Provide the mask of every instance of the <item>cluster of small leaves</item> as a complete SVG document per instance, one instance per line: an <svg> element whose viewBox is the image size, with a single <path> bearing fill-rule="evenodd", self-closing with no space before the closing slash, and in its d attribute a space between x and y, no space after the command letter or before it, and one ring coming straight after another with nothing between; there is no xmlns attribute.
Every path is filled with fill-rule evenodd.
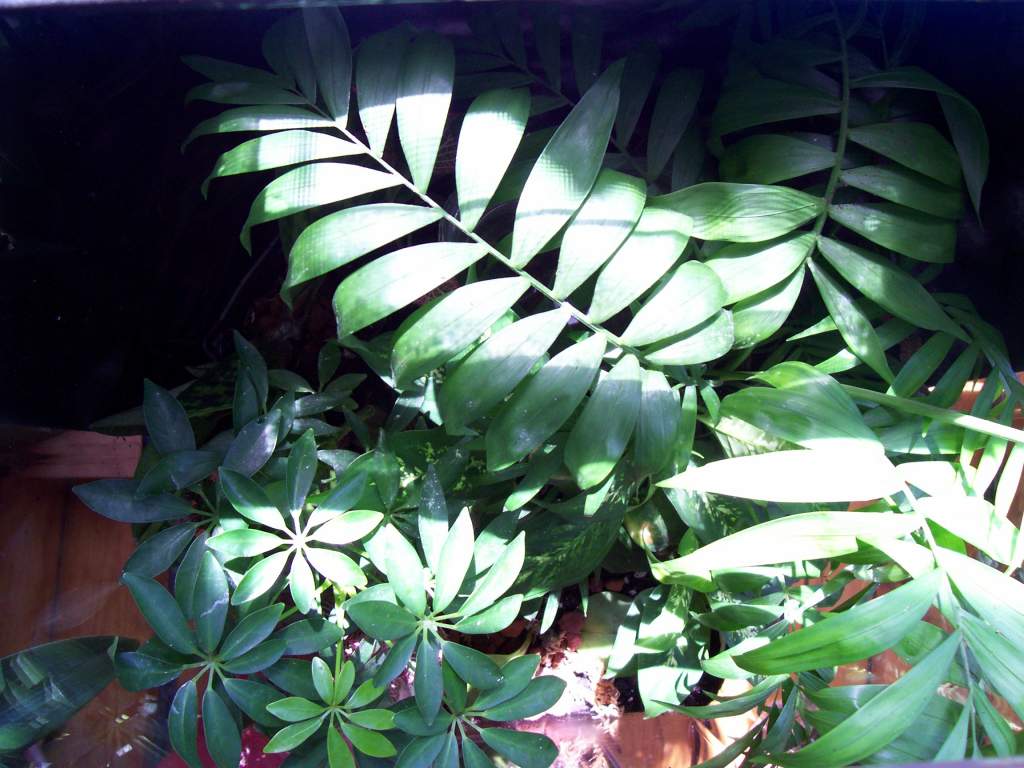
<svg viewBox="0 0 1024 768"><path fill-rule="evenodd" d="M650 46L604 66L600 17L588 11L571 21L570 57L563 57L560 11L532 8L529 39L514 6L474 16L472 36L454 40L405 25L353 44L337 9L310 9L276 22L263 43L270 71L194 56L187 63L211 79L190 96L237 106L200 124L189 138L237 131L261 134L222 155L209 178L273 170L242 230L246 249L257 226L307 212L319 215L289 242L285 300L337 276L338 338L395 391L396 404L378 443L321 375L321 392L297 399L300 384L278 373L286 393L268 409L269 376L254 350L241 343L233 437L198 451L168 393L150 386L146 427L161 458L140 480L82 488L87 504L120 520L187 521L159 531L181 563L173 597L137 567L128 578L158 636L128 659L173 677L189 666L209 675L210 723L227 722L234 706L277 732L271 745L338 765L392 747L399 765L479 765L474 717L497 721L536 714L557 699L558 683L533 680L534 661L496 662L452 637L499 631L521 614L551 625L562 588L584 582L593 570L649 571L660 584L628 601L603 592L587 623L613 625L604 651L609 675L635 675L648 715L674 708L705 719L762 708L768 715L717 759L804 766L921 761L1021 751L996 698L1024 718L1024 684L1013 651L1024 643L1023 543L1007 515L1024 463L1024 434L1009 425L1024 396L996 333L961 296L932 294L924 287L952 257L964 190L979 213L988 143L977 110L947 86L890 56L891 18L870 5L798 15L767 5L756 21L750 4L712 3L698 7L682 28L733 24L729 71L720 88L692 68L662 71ZM314 611L330 607L367 637L376 666L349 663L320 628L319 663L280 658L262 671L269 683L233 678L239 659L275 643L276 632L236 657L223 647L259 611ZM368 453L339 460L329 489L310 495L329 422L295 430L303 403L340 409ZM836 668L892 648L910 669L892 685L832 685ZM480 727L482 743L523 767L548 765L556 753L536 736ZM394 709L396 732L362 731L388 715L356 715L411 663L415 698ZM749 692L703 705L693 699L709 677L750 680ZM198 689L185 685L171 727L191 741ZM218 472L213 506L186 503L202 469ZM987 378L969 415L950 410L968 380ZM439 160L446 124L456 135L454 180L444 177ZM271 445L261 460L230 462L219 451L257 443ZM451 519L440 488L455 489L468 508ZM226 639L219 606L240 613ZM909 337L922 343L906 360L895 353ZM306 693L282 684L299 666Z"/></svg>

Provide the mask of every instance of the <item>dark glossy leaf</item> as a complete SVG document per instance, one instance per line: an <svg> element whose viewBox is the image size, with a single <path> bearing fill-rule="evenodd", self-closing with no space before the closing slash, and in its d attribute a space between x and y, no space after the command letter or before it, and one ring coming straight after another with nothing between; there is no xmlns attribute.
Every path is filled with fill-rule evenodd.
<svg viewBox="0 0 1024 768"><path fill-rule="evenodd" d="M837 114L840 110L839 101L814 90L773 79L749 78L737 87L730 88L721 95L712 117L711 129L714 135L719 136L760 125L820 115Z"/></svg>
<svg viewBox="0 0 1024 768"><path fill-rule="evenodd" d="M202 711L204 730L204 739L208 750L217 768L237 768L241 755L241 737L237 726L227 706L216 690L207 689L203 696Z"/></svg>
<svg viewBox="0 0 1024 768"><path fill-rule="evenodd" d="M360 44L356 62L356 89L360 120L372 151L378 157L382 156L394 115L401 67L409 36L408 31L399 26L369 37Z"/></svg>
<svg viewBox="0 0 1024 768"><path fill-rule="evenodd" d="M380 601L361 601L347 604L347 614L365 633L377 639L388 640L402 638L413 632L417 626L417 620L415 616L405 609L392 603Z"/></svg>
<svg viewBox="0 0 1024 768"><path fill-rule="evenodd" d="M231 660L247 652L265 640L275 630L284 608L283 604L278 603L253 612L244 617L230 632L221 646L219 654L222 659Z"/></svg>
<svg viewBox="0 0 1024 768"><path fill-rule="evenodd" d="M201 764L197 745L198 731L197 717L198 713L196 680L192 679L180 687L175 694L168 715L168 737L174 751L188 764L189 768L200 768Z"/></svg>
<svg viewBox="0 0 1024 768"><path fill-rule="evenodd" d="M449 664L458 676L475 688L482 689L491 689L503 682L504 677L492 659L484 653L465 646L450 642L445 642L442 647L445 662Z"/></svg>
<svg viewBox="0 0 1024 768"><path fill-rule="evenodd" d="M852 128L849 132L849 139L907 167L951 187L959 187L961 179L959 161L954 147L932 126L924 123L904 122L888 122Z"/></svg>
<svg viewBox="0 0 1024 768"><path fill-rule="evenodd" d="M164 572L175 562L192 540L198 524L190 523L170 527L158 532L139 545L125 564L124 571L148 577L155 577Z"/></svg>
<svg viewBox="0 0 1024 768"><path fill-rule="evenodd" d="M229 594L227 579L220 563L212 552L206 552L200 567L194 597L194 612L196 620L196 633L201 649L211 652L216 649L222 636L228 608Z"/></svg>
<svg viewBox="0 0 1024 768"><path fill-rule="evenodd" d="M267 712L267 705L280 699L280 692L271 686L264 683L249 679L229 678L224 681L224 688L230 698L243 713L259 724L270 727L280 727L284 722Z"/></svg>
<svg viewBox="0 0 1024 768"><path fill-rule="evenodd" d="M280 511L270 500L263 488L244 475L223 467L219 473L220 484L225 496L231 504L242 516L255 523L283 531L289 530Z"/></svg>
<svg viewBox="0 0 1024 768"><path fill-rule="evenodd" d="M500 721L510 721L524 719L544 712L551 708L560 698L566 687L565 681L553 676L544 676L532 680L525 689L511 698L499 704L489 707L481 712L481 716L489 720Z"/></svg>
<svg viewBox="0 0 1024 768"><path fill-rule="evenodd" d="M179 606L167 590L155 580L126 572L122 578L140 611L159 638L170 647L181 653L188 654L198 653L192 632L188 626Z"/></svg>
<svg viewBox="0 0 1024 768"><path fill-rule="evenodd" d="M835 156L833 152L814 143L793 136L772 134L747 137L727 148L720 162L719 170L722 180L730 182L760 184L773 184L831 168L835 162Z"/></svg>
<svg viewBox="0 0 1024 768"><path fill-rule="evenodd" d="M417 648L414 681L415 698L417 707L428 725L433 723L440 709L443 690L441 670L441 663L439 657L439 645L429 636L424 636L420 641Z"/></svg>
<svg viewBox="0 0 1024 768"><path fill-rule="evenodd" d="M280 426L279 417L273 413L266 418L253 420L243 427L232 442L222 463L224 469L234 471L248 478L261 469L269 459L278 445Z"/></svg>
<svg viewBox="0 0 1024 768"><path fill-rule="evenodd" d="M647 178L657 179L686 129L695 111L703 83L703 74L700 70L684 69L671 71L662 84L655 102L647 142Z"/></svg>
<svg viewBox="0 0 1024 768"><path fill-rule="evenodd" d="M95 512L118 522L147 523L178 519L190 516L195 511L185 500L170 494L160 494L155 496L136 498L139 481L124 479L109 479L95 481L74 487L74 493L85 505Z"/></svg>
<svg viewBox="0 0 1024 768"><path fill-rule="evenodd" d="M196 447L195 438L185 410L172 393L146 379L144 389L143 412L149 437L159 454L168 454L180 451L194 451Z"/></svg>
<svg viewBox="0 0 1024 768"><path fill-rule="evenodd" d="M352 71L352 54L348 31L340 11L336 8L306 7L302 12L310 52L320 94L326 104L328 112L340 126L346 126L348 118Z"/></svg>
<svg viewBox="0 0 1024 768"><path fill-rule="evenodd" d="M516 731L502 728L485 728L478 731L486 744L498 753L522 768L548 768L558 756L558 749L550 739L540 734Z"/></svg>
<svg viewBox="0 0 1024 768"><path fill-rule="evenodd" d="M279 661L284 654L285 644L283 640L272 638L231 660L224 663L224 669L232 674L241 675L248 675L263 671Z"/></svg>

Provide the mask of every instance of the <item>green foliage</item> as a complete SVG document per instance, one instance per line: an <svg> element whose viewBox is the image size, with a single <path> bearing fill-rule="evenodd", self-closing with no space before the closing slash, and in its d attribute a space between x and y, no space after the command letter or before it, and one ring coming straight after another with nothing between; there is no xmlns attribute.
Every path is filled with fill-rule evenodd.
<svg viewBox="0 0 1024 768"><path fill-rule="evenodd" d="M979 215L989 147L978 112L961 96L877 44L894 33L878 7L841 8L801 19L781 6L699 5L680 30L732 24L728 72L721 84L690 68L661 71L653 46L605 62L599 14L575 13L564 51L558 9L537 6L529 39L513 6L477 15L471 36L454 39L405 26L352 42L337 8L284 17L269 30L263 52L273 72L195 57L186 62L213 82L191 96L232 105L188 136L256 132L220 158L208 179L271 171L241 230L245 249L272 222L302 222L287 244L286 301L331 287L340 336L319 354L317 388L295 373L271 369L241 336L231 407L203 405L221 432L201 439L189 400L147 383L143 413L150 444L136 480L91 482L76 491L97 513L144 528L124 578L156 637L116 656L121 683L140 689L196 674L177 690L169 724L172 745L193 766L199 712L217 765L237 762L241 716L271 733L270 751L293 751L295 764L342 766L394 756L395 766L489 766L488 751L525 768L549 766L558 749L543 737L490 725L543 713L562 695L559 681L536 676L538 657L518 655L499 664L467 638L502 631L519 617L551 627L562 589L585 583L592 572L648 570L654 581L632 598L595 594L584 634L611 676L635 676L647 715L675 709L705 719L761 709L767 716L714 761L820 766L947 759L1020 750L991 694L1024 716L1017 650L1024 642L1023 545L1006 514L1024 464L1024 433L1008 425L1024 394L996 333L961 296L929 292L927 285L954 256L956 224L968 197ZM362 379L338 372L342 348L355 353L395 395L383 428L365 423L351 394ZM893 685L832 685L837 668L893 648L912 668ZM968 379L987 379L969 415L950 410ZM707 699L715 677L750 680L748 693ZM394 704L385 689L403 674L414 696ZM171 591L155 578L176 565Z"/></svg>

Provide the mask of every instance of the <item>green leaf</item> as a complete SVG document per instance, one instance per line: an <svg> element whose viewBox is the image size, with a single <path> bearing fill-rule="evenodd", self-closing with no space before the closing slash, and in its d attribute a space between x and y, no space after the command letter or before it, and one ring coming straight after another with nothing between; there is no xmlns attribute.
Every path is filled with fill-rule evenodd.
<svg viewBox="0 0 1024 768"><path fill-rule="evenodd" d="M985 678L992 688L1002 696L1018 716L1024 716L1024 677L1019 666L1019 647L1005 635L994 631L984 621L966 613L960 613L960 625L969 646Z"/></svg>
<svg viewBox="0 0 1024 768"><path fill-rule="evenodd" d="M543 676L533 680L519 693L507 700L481 711L481 717L495 721L511 721L523 719L543 713L555 705L564 692L566 685L564 680L551 676Z"/></svg>
<svg viewBox="0 0 1024 768"><path fill-rule="evenodd" d="M609 67L586 93L553 134L528 176L516 209L511 260L515 267L525 266L563 226L579 208L595 183L606 151L619 101L619 82L624 64L618 62Z"/></svg>
<svg viewBox="0 0 1024 768"><path fill-rule="evenodd" d="M181 653L192 655L198 654L193 635L180 608L168 591L154 579L127 573L122 576L122 580L129 589L136 604L150 626L161 640L168 646Z"/></svg>
<svg viewBox="0 0 1024 768"><path fill-rule="evenodd" d="M445 642L442 647L444 661L448 663L460 678L475 688L482 689L491 689L503 682L504 678L502 673L492 659L484 653L465 646L450 642Z"/></svg>
<svg viewBox="0 0 1024 768"><path fill-rule="evenodd" d="M886 358L883 346L873 326L853 300L827 271L819 267L814 259L808 261L811 273L829 313L850 349L886 381L891 383L894 377Z"/></svg>
<svg viewBox="0 0 1024 768"><path fill-rule="evenodd" d="M814 246L814 237L809 233L799 233L764 243L750 244L743 243L727 245L717 250L705 263L719 278L724 288L723 305L732 304L749 298L779 284L797 270L806 260Z"/></svg>
<svg viewBox="0 0 1024 768"><path fill-rule="evenodd" d="M286 655L302 655L314 653L326 647L337 643L342 638L342 631L337 625L318 616L315 616L290 623L274 636L286 641Z"/></svg>
<svg viewBox="0 0 1024 768"><path fill-rule="evenodd" d="M993 748L998 756L1004 758L1009 757L1016 752L1015 737L1014 731L1004 717L991 702L982 688L973 688L971 699L983 727L991 742Z"/></svg>
<svg viewBox="0 0 1024 768"><path fill-rule="evenodd" d="M946 333L936 333L929 338L903 365L897 376L892 382L888 393L901 397L906 398L916 395L944 361L952 347L954 339Z"/></svg>
<svg viewBox="0 0 1024 768"><path fill-rule="evenodd" d="M158 532L139 545L125 564L124 571L148 577L155 577L164 572L172 565L191 542L197 526L196 522L174 526Z"/></svg>
<svg viewBox="0 0 1024 768"><path fill-rule="evenodd" d="M926 289L915 279L880 256L867 250L825 237L819 237L818 244L821 254L840 275L872 301L893 314L919 327L949 333L966 341L965 333L954 323Z"/></svg>
<svg viewBox="0 0 1024 768"><path fill-rule="evenodd" d="M320 729L322 722L321 716L316 718L287 726L281 730L263 747L263 751L270 754L294 750L305 742Z"/></svg>
<svg viewBox="0 0 1024 768"><path fill-rule="evenodd" d="M438 395L438 405L448 431L454 433L488 413L503 400L530 371L538 360L553 343L566 324L569 316L564 310L558 309L528 317L504 328L491 336L462 360L441 386Z"/></svg>
<svg viewBox="0 0 1024 768"><path fill-rule="evenodd" d="M314 576L303 554L297 553L293 558L288 579L290 588L290 593L297 609L302 615L310 612L316 599Z"/></svg>
<svg viewBox="0 0 1024 768"><path fill-rule="evenodd" d="M690 365L707 362L723 356L732 348L735 336L732 312L721 310L703 323L679 336L668 339L645 352L645 361L662 365Z"/></svg>
<svg viewBox="0 0 1024 768"><path fill-rule="evenodd" d="M203 556L206 551L208 532L202 529L192 542L178 566L173 582L174 596L186 618L192 618L194 614L193 608L195 587Z"/></svg>
<svg viewBox="0 0 1024 768"><path fill-rule="evenodd" d="M659 177L694 114L703 84L703 74L700 70L678 69L669 73L661 87L654 105L647 141L647 178L653 180Z"/></svg>
<svg viewBox="0 0 1024 768"><path fill-rule="evenodd" d="M851 169L843 172L839 178L844 184L870 193L881 198L940 218L957 219L963 212L962 197L959 189L948 187L900 166L889 165L885 166L869 166Z"/></svg>
<svg viewBox="0 0 1024 768"><path fill-rule="evenodd" d="M483 281L460 287L433 305L395 340L391 358L391 365L396 387L402 388L456 356L484 333L522 296L530 285L523 277L511 277Z"/></svg>
<svg viewBox="0 0 1024 768"><path fill-rule="evenodd" d="M240 430L228 449L222 464L222 468L234 471L249 478L263 467L276 449L281 428L279 415L272 410L265 420L257 419L247 424Z"/></svg>
<svg viewBox="0 0 1024 768"><path fill-rule="evenodd" d="M448 736L447 731L429 737L412 739L401 752L395 764L395 768L429 768L446 743Z"/></svg>
<svg viewBox="0 0 1024 768"><path fill-rule="evenodd" d="M285 167L312 161L359 154L361 150L357 145L349 141L314 131L302 130L291 130L275 133L249 140L222 154L201 187L204 198L208 192L209 184L213 179Z"/></svg>
<svg viewBox="0 0 1024 768"><path fill-rule="evenodd" d="M384 688L407 668L418 639L418 635L409 630L410 633L395 642L379 668L373 679L374 684Z"/></svg>
<svg viewBox="0 0 1024 768"><path fill-rule="evenodd" d="M358 509L338 514L309 535L309 539L313 541L336 545L345 545L362 539L375 530L383 518L383 514L373 510ZM320 509L324 508L331 500L327 499L322 503Z"/></svg>
<svg viewBox="0 0 1024 768"><path fill-rule="evenodd" d="M278 603L247 614L228 635L221 646L219 654L222 659L231 660L249 651L264 641L275 629L283 611L284 606Z"/></svg>
<svg viewBox="0 0 1024 768"><path fill-rule="evenodd" d="M462 752L463 768L490 768L494 765L491 759L477 745L467 739L462 741Z"/></svg>
<svg viewBox="0 0 1024 768"><path fill-rule="evenodd" d="M734 344L737 349L747 349L767 339L780 329L788 318L799 296L804 280L805 268L801 266L788 278L777 285L736 304L732 310Z"/></svg>
<svg viewBox="0 0 1024 768"><path fill-rule="evenodd" d="M787 516L756 525L712 542L695 551L673 560L652 564L652 572L661 582L676 583L675 576L689 574L702 575L714 569L747 567L835 557L858 550L857 536L867 530L877 537L898 538L918 528L921 522L914 516L882 513L854 512L807 512ZM726 461L739 462L780 454L762 454ZM815 467L809 466L806 472L813 473Z"/></svg>
<svg viewBox="0 0 1024 768"><path fill-rule="evenodd" d="M127 479L108 479L95 481L73 487L74 493L85 505L98 514L118 522L147 523L178 519L192 515L195 511L185 500L170 494L162 494L140 498L136 498L139 481Z"/></svg>
<svg viewBox="0 0 1024 768"><path fill-rule="evenodd" d="M982 119L976 108L957 92L927 73L915 67L902 67L893 70L866 75L853 80L851 87L868 87L905 88L932 91L937 94L956 146L966 182L975 210L980 213L981 195L989 164L989 143Z"/></svg>
<svg viewBox="0 0 1024 768"><path fill-rule="evenodd" d="M659 288L637 313L622 335L623 342L633 345L643 345L653 343L677 335L702 323L717 313L726 304L726 291L720 279L714 271L700 262L690 261L678 266L669 281Z"/></svg>
<svg viewBox="0 0 1024 768"><path fill-rule="evenodd" d="M961 179L959 161L954 147L932 126L924 123L906 122L889 122L851 128L848 134L850 140L950 187L959 187Z"/></svg>
<svg viewBox="0 0 1024 768"><path fill-rule="evenodd" d="M455 630L466 634L494 634L506 628L518 617L522 604L522 595L509 595L499 600L488 608L470 615L463 609L461 613L466 617L455 623Z"/></svg>
<svg viewBox="0 0 1024 768"><path fill-rule="evenodd" d="M308 547L303 551L311 566L334 584L340 587L353 587L360 588L365 587L367 583L366 576L356 562L343 553L316 547Z"/></svg>
<svg viewBox="0 0 1024 768"><path fill-rule="evenodd" d="M437 33L427 32L417 36L405 51L398 83L396 106L399 138L415 185L422 191L426 191L432 175L451 101L455 62L451 42Z"/></svg>
<svg viewBox="0 0 1024 768"><path fill-rule="evenodd" d="M602 169L585 201L569 222L563 234L552 292L557 297L562 298L572 293L607 261L629 235L642 213L646 197L643 180L609 169Z"/></svg>
<svg viewBox="0 0 1024 768"><path fill-rule="evenodd" d="M510 466L533 450L565 423L582 400L599 367L605 348L605 338L596 333L584 341L572 345L548 361L499 411L487 431L486 440L488 468L494 471Z"/></svg>
<svg viewBox="0 0 1024 768"><path fill-rule="evenodd" d="M418 625L417 618L404 608L384 601L368 600L348 604L346 610L349 617L367 634L379 640L393 640L405 637L414 631Z"/></svg>
<svg viewBox="0 0 1024 768"><path fill-rule="evenodd" d="M829 766L841 766L858 761L876 752L904 733L915 721L935 695L958 649L960 637L956 632L896 682L887 687L829 731L808 746L795 752L771 755L773 761L785 766L825 768Z"/></svg>
<svg viewBox="0 0 1024 768"><path fill-rule="evenodd" d="M288 543L287 541L272 533L254 529L241 528L227 531L210 538L208 542L209 548L221 553L229 559L241 557L250 557L266 553Z"/></svg>
<svg viewBox="0 0 1024 768"><path fill-rule="evenodd" d="M373 154L382 157L395 111L400 72L408 42L408 32L399 26L368 37L359 46L356 63L356 89L360 120Z"/></svg>
<svg viewBox="0 0 1024 768"><path fill-rule="evenodd" d="M285 474L285 483L287 500L292 514L296 515L302 510L317 470L316 441L312 429L308 429L292 446L287 462Z"/></svg>
<svg viewBox="0 0 1024 768"><path fill-rule="evenodd" d="M287 722L295 723L318 717L325 711L324 705L301 697L288 697L271 703L266 707L269 713ZM316 685L316 677L314 669L314 685Z"/></svg>
<svg viewBox="0 0 1024 768"><path fill-rule="evenodd" d="M284 569L291 554L288 550L274 554L258 561L247 570L231 596L231 605L243 605L261 596L271 589L277 581Z"/></svg>
<svg viewBox="0 0 1024 768"><path fill-rule="evenodd" d="M241 740L238 728L227 706L216 690L207 689L203 696L202 711L204 730L204 739L208 750L217 768L237 768L241 755Z"/></svg>
<svg viewBox="0 0 1024 768"><path fill-rule="evenodd" d="M250 718L261 725L277 728L283 725L283 721L269 714L266 709L267 705L279 698L280 692L275 688L264 683L249 679L227 678L224 682L224 688L234 703Z"/></svg>
<svg viewBox="0 0 1024 768"><path fill-rule="evenodd" d="M417 517L417 529L427 565L433 573L437 574L442 550L449 532L449 513L442 486L437 474L435 466L432 464L427 467L420 490L420 500Z"/></svg>
<svg viewBox="0 0 1024 768"><path fill-rule="evenodd" d="M285 642L280 639L271 638L245 653L232 660L224 662L223 667L225 671L238 675L248 675L263 671L279 661L284 653L286 646Z"/></svg>
<svg viewBox="0 0 1024 768"><path fill-rule="evenodd" d="M417 649L414 679L414 688L416 704L421 714L428 725L433 723L440 709L443 690L441 667L438 644L428 635L424 635L420 641Z"/></svg>
<svg viewBox="0 0 1024 768"><path fill-rule="evenodd" d="M341 722L341 728L344 734L358 751L372 757L384 758L396 755L396 749L388 739L382 735L349 723Z"/></svg>
<svg viewBox="0 0 1024 768"><path fill-rule="evenodd" d="M354 333L402 308L450 279L480 259L486 251L486 246L470 243L453 243L439 242L413 246L390 253L361 268L344 280L338 288L334 298L334 308L338 317L340 333L344 336Z"/></svg>
<svg viewBox="0 0 1024 768"><path fill-rule="evenodd" d="M220 463L220 455L211 451L180 451L162 458L146 472L138 486L136 493L141 497L163 492L182 490L194 485L208 477Z"/></svg>
<svg viewBox="0 0 1024 768"><path fill-rule="evenodd" d="M278 75L259 68L234 63L210 57L195 55L185 55L181 60L187 66L210 80L232 82L249 81L265 85L275 85L280 86L285 83Z"/></svg>
<svg viewBox="0 0 1024 768"><path fill-rule="evenodd" d="M956 236L955 222L926 215L892 203L872 203L832 205L828 212L832 219L878 245L917 260L933 263L948 263L953 261Z"/></svg>
<svg viewBox="0 0 1024 768"><path fill-rule="evenodd" d="M836 158L833 152L809 141L793 136L773 134L751 136L729 146L720 161L719 174L724 181L737 183L774 184L833 167Z"/></svg>
<svg viewBox="0 0 1024 768"><path fill-rule="evenodd" d="M544 6L536 5L530 7L533 25L533 37L538 56L547 82L557 90L561 89L561 28L558 8L554 6Z"/></svg>
<svg viewBox="0 0 1024 768"><path fill-rule="evenodd" d="M972 714L972 708L964 705L953 729L949 731L948 735L938 752L933 757L933 762L942 762L963 759L966 755L968 732Z"/></svg>
<svg viewBox="0 0 1024 768"><path fill-rule="evenodd" d="M266 132L290 129L323 128L333 125L330 119L298 107L271 105L273 106L249 106L226 110L218 115L202 122L193 129L182 145L182 150L197 137L208 135L235 132Z"/></svg>
<svg viewBox="0 0 1024 768"><path fill-rule="evenodd" d="M473 707L477 711L485 710L501 704L516 696L524 690L534 678L540 660L538 655L534 654L510 659L501 669L501 673L504 679L499 686L482 691L475 701Z"/></svg>
<svg viewBox="0 0 1024 768"><path fill-rule="evenodd" d="M597 280L587 317L596 322L603 322L625 308L657 282L676 262L688 242L689 219L668 209L646 207L635 227L602 270Z"/></svg>
<svg viewBox="0 0 1024 768"><path fill-rule="evenodd" d="M336 727L332 726L328 728L327 741L327 751L329 768L355 768L355 761L348 745L339 732Z"/></svg>
<svg viewBox="0 0 1024 768"><path fill-rule="evenodd" d="M143 413L147 432L154 447L159 454L167 454L179 451L195 451L196 445L195 438L185 410L171 392L160 387L147 379L144 385Z"/></svg>
<svg viewBox="0 0 1024 768"><path fill-rule="evenodd" d="M656 45L648 44L626 58L623 74L619 107L615 122L615 136L619 144L624 147L629 144L650 92L658 69L660 55Z"/></svg>
<svg viewBox="0 0 1024 768"><path fill-rule="evenodd" d="M522 768L548 768L558 756L558 749L550 739L540 734L524 732L501 728L484 728L479 731L481 737L486 744L498 753Z"/></svg>
<svg viewBox="0 0 1024 768"><path fill-rule="evenodd" d="M339 10L331 7L304 7L302 13L310 52L319 90L329 113L338 125L346 126L348 119L352 72L352 52L347 28Z"/></svg>
<svg viewBox="0 0 1024 768"><path fill-rule="evenodd" d="M733 657L739 666L759 674L785 674L841 665L871 657L892 647L913 629L932 605L943 573L937 568L887 594L840 613L832 614L812 625L781 637L755 650Z"/></svg>
<svg viewBox="0 0 1024 768"><path fill-rule="evenodd" d="M394 712L388 709L370 709L356 712L350 712L349 716L352 722L364 728L381 731L386 730L391 730L394 726Z"/></svg>
<svg viewBox="0 0 1024 768"><path fill-rule="evenodd" d="M726 90L719 99L711 120L711 130L715 137L761 125L809 117L840 113L840 102L812 89L768 78L750 78L743 80L740 85Z"/></svg>
<svg viewBox="0 0 1024 768"><path fill-rule="evenodd" d="M279 510L271 501L262 487L244 475L223 467L218 474L222 491L233 507L245 518L258 524L284 531L288 531L287 525Z"/></svg>
<svg viewBox="0 0 1024 768"><path fill-rule="evenodd" d="M889 461L879 452L872 450L851 451L847 448L836 450L827 449L784 451L719 460L694 468L661 482L661 486L780 502L815 502L867 500L883 497L900 491L902 483Z"/></svg>
<svg viewBox="0 0 1024 768"><path fill-rule="evenodd" d="M653 198L650 203L687 215L692 221L691 235L706 240L724 240L736 242L754 242L768 240L785 234L819 215L823 209L823 199L787 187L717 182L707 182Z"/></svg>
<svg viewBox="0 0 1024 768"><path fill-rule="evenodd" d="M701 706L689 706L667 705L669 709L686 714L694 718L709 719L739 715L763 704L780 686L789 676L784 674L771 676L762 680L750 690L740 695L732 697L722 697L718 699L718 703Z"/></svg>
<svg viewBox="0 0 1024 768"><path fill-rule="evenodd" d="M350 691L354 683L355 677L355 665L350 661L346 661L342 666L337 678L333 680L331 688L327 695L335 702L339 702L343 701ZM352 707L356 705L349 702L348 706Z"/></svg>
<svg viewBox="0 0 1024 768"><path fill-rule="evenodd" d="M456 179L460 216L463 225L469 232L475 228L504 176L521 141L530 111L530 92L526 89L499 89L488 91L476 98L467 110L459 136L456 160Z"/></svg>
<svg viewBox="0 0 1024 768"><path fill-rule="evenodd" d="M334 695L334 688L335 684L334 677L330 669L321 657L313 657L311 664L311 669L314 685L321 700L327 704L333 704L338 702Z"/></svg>
<svg viewBox="0 0 1024 768"><path fill-rule="evenodd" d="M259 194L253 203L241 233L241 242L247 251L251 250L250 230L254 226L317 207L343 201L361 195L395 186L399 183L399 179L391 174L343 163L320 162L302 166L281 175L267 185Z"/></svg>
<svg viewBox="0 0 1024 768"><path fill-rule="evenodd" d="M375 203L356 206L332 213L317 220L304 229L294 242L288 256L289 267L282 291L286 295L296 286L346 265L366 254L440 220L444 212L426 206L391 203Z"/></svg>
<svg viewBox="0 0 1024 768"><path fill-rule="evenodd" d="M194 596L194 611L196 618L196 632L201 648L211 653L218 645L222 636L228 608L229 594L227 579L219 562L212 552L205 552L200 568Z"/></svg>
<svg viewBox="0 0 1024 768"><path fill-rule="evenodd" d="M456 597L467 573L473 557L473 525L468 509L463 509L450 530L440 552L437 567L434 593L432 606L435 613L444 611Z"/></svg>
<svg viewBox="0 0 1024 768"><path fill-rule="evenodd" d="M392 525L388 525L378 535L382 537L382 547L385 553L385 567L390 585L399 601L415 615L422 616L426 613L426 586L422 563L414 546Z"/></svg>
<svg viewBox="0 0 1024 768"><path fill-rule="evenodd" d="M168 715L168 737L174 751L188 764L189 768L200 768L201 764L198 752L197 740L198 736L197 718L198 714L196 680L193 678L179 688L174 697Z"/></svg>
<svg viewBox="0 0 1024 768"><path fill-rule="evenodd" d="M633 448L633 462L637 472L640 476L654 474L667 465L672 455L681 424L680 397L677 391L671 388L665 376L661 372L641 370L641 394Z"/></svg>
<svg viewBox="0 0 1024 768"><path fill-rule="evenodd" d="M641 368L635 356L626 354L609 373L600 378L570 434L566 443L564 455L566 464L581 489L591 488L606 479L626 449L636 423L642 395Z"/></svg>

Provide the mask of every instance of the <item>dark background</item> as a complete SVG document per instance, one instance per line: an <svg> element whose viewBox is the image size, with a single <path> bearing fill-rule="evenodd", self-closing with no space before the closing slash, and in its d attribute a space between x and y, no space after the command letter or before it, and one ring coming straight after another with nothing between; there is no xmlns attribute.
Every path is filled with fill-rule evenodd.
<svg viewBox="0 0 1024 768"><path fill-rule="evenodd" d="M0 53L0 422L82 428L95 419L138 404L144 375L170 387L189 378L184 368L225 354L231 328L276 336L279 350L299 342L299 333L274 300L284 269L284 257L275 249L256 262L241 249L236 235L262 179L240 178L213 183L208 202L199 195L200 183L231 139L202 139L182 155L178 145L198 121L220 109L212 104L183 105L183 95L202 79L179 62L182 54L195 53L260 65L260 35L283 10L203 10L196 6L106 5L37 9L4 8L0 1L0 29L9 44ZM1024 368L1024 327L1017 318L1024 267L1024 114L1020 102L1024 65L1024 4L931 2L910 59L969 97L982 112L991 140L991 164L983 202L983 227L971 218L962 222L956 264L944 273L940 287L969 293L987 319L1004 331L1016 369ZM462 3L345 8L353 40L402 20L459 31L470 9ZM637 3L611 3L606 48L627 51L651 30L670 40L674 12L666 11L644 23ZM677 56L706 69L722 69L729 44L725 33L701 32L680 37ZM329 317L315 327L330 334ZM277 318L268 332L266 317Z"/></svg>

